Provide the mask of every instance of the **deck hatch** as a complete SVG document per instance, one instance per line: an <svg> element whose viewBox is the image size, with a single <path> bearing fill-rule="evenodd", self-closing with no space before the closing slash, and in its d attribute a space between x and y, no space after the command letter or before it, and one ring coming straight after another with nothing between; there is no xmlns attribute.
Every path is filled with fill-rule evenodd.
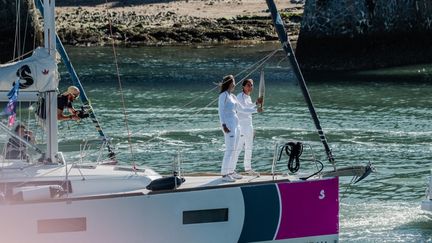
<svg viewBox="0 0 432 243"><path fill-rule="evenodd" d="M211 209L199 210L187 211L183 211L183 224L195 224L204 223L223 222L228 221L228 208L221 208L219 209Z"/></svg>

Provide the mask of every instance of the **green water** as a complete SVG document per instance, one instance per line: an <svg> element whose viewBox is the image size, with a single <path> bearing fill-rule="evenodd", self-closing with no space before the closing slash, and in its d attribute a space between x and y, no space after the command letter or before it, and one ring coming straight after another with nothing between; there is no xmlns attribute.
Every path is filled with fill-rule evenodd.
<svg viewBox="0 0 432 243"><path fill-rule="evenodd" d="M419 65L408 67L356 73L351 76L314 76L308 83L310 93L338 166L347 166L372 162L377 171L359 184L348 186L351 178L340 179L340 242L432 242L432 218L419 209L432 163L432 128L430 121L432 116L430 95L432 91L432 65ZM186 173L201 171L219 171L223 153L223 136L219 127L216 103L210 103L218 97L218 91L213 89L223 75L238 73L255 62L274 49L277 45L260 45L245 47L158 47L117 49L121 82L125 103L124 110L111 48L67 48L83 84L106 134L111 137L122 163L127 164L133 161L140 165L150 166L163 173L168 173L175 158L180 152ZM282 54L278 54L266 66L266 89L265 112L254 116L256 132L253 155L253 167L262 172L270 171L276 141L301 141L311 146L316 157L325 163L327 169L331 169L298 86L288 65ZM66 158L77 157L82 138L88 135L98 136L88 119L79 124L64 121L60 126L61 148L66 149ZM301 170L312 170L315 165L305 161L301 166ZM70 84L64 71L61 88ZM285 162L278 162L278 171L286 171ZM259 80L258 73L253 73L252 78ZM304 157L312 156L311 152L305 152ZM243 166L240 162L238 167L241 171Z"/></svg>

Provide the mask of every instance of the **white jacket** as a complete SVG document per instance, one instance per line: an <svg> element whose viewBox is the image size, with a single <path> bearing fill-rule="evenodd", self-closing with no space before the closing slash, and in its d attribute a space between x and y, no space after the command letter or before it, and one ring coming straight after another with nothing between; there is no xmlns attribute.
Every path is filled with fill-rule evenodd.
<svg viewBox="0 0 432 243"><path fill-rule="evenodd" d="M231 130L238 126L239 119L238 112L247 113L251 113L256 112L256 106L250 107L244 107L237 99L237 97L227 91L219 94L218 109L220 121L221 125L224 124Z"/></svg>
<svg viewBox="0 0 432 243"><path fill-rule="evenodd" d="M253 103L252 102L251 97L243 92L242 92L237 95L237 99L239 102L244 108L252 109L254 110L242 111L238 111L238 116L240 124L240 126L252 126L252 114L257 112L256 107L257 106Z"/></svg>

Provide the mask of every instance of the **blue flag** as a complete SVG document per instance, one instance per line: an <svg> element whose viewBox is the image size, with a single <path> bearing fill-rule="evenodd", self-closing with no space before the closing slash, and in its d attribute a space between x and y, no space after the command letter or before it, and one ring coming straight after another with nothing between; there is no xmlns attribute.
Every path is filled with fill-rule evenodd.
<svg viewBox="0 0 432 243"><path fill-rule="evenodd" d="M6 116L10 116L8 118L8 125L11 126L14 124L16 116L16 109L18 96L19 90L19 77L15 82L14 86L12 88L8 94L9 101L6 107L1 114Z"/></svg>

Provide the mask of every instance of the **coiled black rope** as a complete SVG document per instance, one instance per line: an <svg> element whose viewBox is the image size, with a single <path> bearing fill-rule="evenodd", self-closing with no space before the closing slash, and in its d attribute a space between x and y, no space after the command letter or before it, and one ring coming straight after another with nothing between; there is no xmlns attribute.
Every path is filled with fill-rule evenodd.
<svg viewBox="0 0 432 243"><path fill-rule="evenodd" d="M300 168L300 156L302 155L303 149L303 144L300 142L289 142L282 146L282 147L279 154L278 161L280 160L283 152L285 149L285 152L288 156L289 158L287 164L288 170L293 173L296 173Z"/></svg>

